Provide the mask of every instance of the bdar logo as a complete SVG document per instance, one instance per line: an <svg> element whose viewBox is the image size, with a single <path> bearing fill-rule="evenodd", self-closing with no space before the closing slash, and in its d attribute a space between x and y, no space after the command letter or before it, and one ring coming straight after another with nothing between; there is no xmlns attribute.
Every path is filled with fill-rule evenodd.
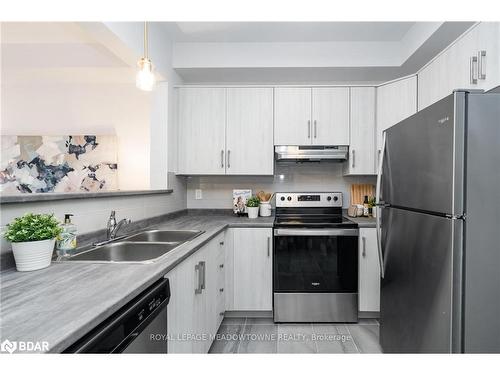
<svg viewBox="0 0 500 375"><path fill-rule="evenodd" d="M15 342L11 342L8 340L4 340L0 345L0 351L5 352L9 352L11 355L17 348L17 343Z"/></svg>

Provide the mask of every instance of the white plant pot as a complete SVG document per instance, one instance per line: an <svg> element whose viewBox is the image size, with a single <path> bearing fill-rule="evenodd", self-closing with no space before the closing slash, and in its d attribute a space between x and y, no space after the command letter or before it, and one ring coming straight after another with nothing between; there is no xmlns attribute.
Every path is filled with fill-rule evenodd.
<svg viewBox="0 0 500 375"><path fill-rule="evenodd" d="M55 239L48 239L48 240L20 242L12 243L12 248L17 270L20 271L30 271L42 269L47 267L50 265L55 243Z"/></svg>
<svg viewBox="0 0 500 375"><path fill-rule="evenodd" d="M247 210L249 219L254 219L258 218L259 211L259 207L247 207Z"/></svg>

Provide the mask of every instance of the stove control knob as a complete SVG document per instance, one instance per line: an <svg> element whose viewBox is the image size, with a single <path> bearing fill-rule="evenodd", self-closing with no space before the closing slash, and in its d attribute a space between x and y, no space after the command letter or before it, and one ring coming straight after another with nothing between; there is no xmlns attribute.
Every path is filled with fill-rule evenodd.
<svg viewBox="0 0 500 375"><path fill-rule="evenodd" d="M328 196L327 199L327 201L331 201L332 197L330 196Z"/></svg>
<svg viewBox="0 0 500 375"><path fill-rule="evenodd" d="M283 196L281 196L280 200L283 201L285 200L285 197Z"/></svg>
<svg viewBox="0 0 500 375"><path fill-rule="evenodd" d="M338 196L334 196L333 200L336 201L338 201Z"/></svg>
<svg viewBox="0 0 500 375"><path fill-rule="evenodd" d="M289 195L287 198L288 201L291 201L292 199L291 195L290 197Z"/></svg>

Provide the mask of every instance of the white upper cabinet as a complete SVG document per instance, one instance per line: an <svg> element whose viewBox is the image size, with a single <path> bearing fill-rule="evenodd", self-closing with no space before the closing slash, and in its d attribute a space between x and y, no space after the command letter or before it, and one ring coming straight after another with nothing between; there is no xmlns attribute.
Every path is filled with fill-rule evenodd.
<svg viewBox="0 0 500 375"><path fill-rule="evenodd" d="M349 87L334 87L300 88L275 88L275 145L349 145Z"/></svg>
<svg viewBox="0 0 500 375"><path fill-rule="evenodd" d="M178 88L179 102L178 122L179 126L179 141L178 174L225 174L225 137L226 115L226 88Z"/></svg>
<svg viewBox="0 0 500 375"><path fill-rule="evenodd" d="M350 140L349 159L344 166L344 174L357 174L366 175L375 174L374 148L375 124L375 97L376 93L374 87L354 87L350 89Z"/></svg>
<svg viewBox="0 0 500 375"><path fill-rule="evenodd" d="M500 85L500 22L483 22L477 26L477 35L478 41L477 45L478 61L478 87L487 91L492 89Z"/></svg>
<svg viewBox="0 0 500 375"><path fill-rule="evenodd" d="M273 88L209 88L193 87L178 89L179 146L178 161L178 174L197 175L272 175L274 163L273 146Z"/></svg>
<svg viewBox="0 0 500 375"><path fill-rule="evenodd" d="M312 88L312 127L311 132L312 144L319 145L349 145L349 88L345 87L319 87L317 88Z"/></svg>
<svg viewBox="0 0 500 375"><path fill-rule="evenodd" d="M500 24L496 22L482 22L471 29L438 56L418 73L418 110L422 109L452 93L456 89L480 89L489 90L500 85Z"/></svg>
<svg viewBox="0 0 500 375"><path fill-rule="evenodd" d="M309 145L312 143L311 134L311 88L303 88L285 87L275 89L275 117L274 140L274 145Z"/></svg>
<svg viewBox="0 0 500 375"><path fill-rule="evenodd" d="M379 154L382 147L382 135L383 131L417 112L417 76L411 76L406 78L377 87L377 108L376 131L376 160L378 165Z"/></svg>
<svg viewBox="0 0 500 375"><path fill-rule="evenodd" d="M237 175L251 174L256 175L272 175L274 163L273 144L273 88L227 88L227 116L226 139L226 174Z"/></svg>

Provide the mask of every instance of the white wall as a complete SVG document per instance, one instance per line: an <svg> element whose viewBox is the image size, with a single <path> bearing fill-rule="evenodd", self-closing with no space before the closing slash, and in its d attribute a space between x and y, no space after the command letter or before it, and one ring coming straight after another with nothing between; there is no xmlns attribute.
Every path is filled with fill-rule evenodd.
<svg viewBox="0 0 500 375"><path fill-rule="evenodd" d="M28 212L54 213L61 220L63 213L75 213L74 221L80 234L105 228L109 212L115 208L118 218L127 217L133 220L138 220L180 210L186 209L186 178L172 175L176 161L176 130L174 125L172 95L173 85L183 83L171 67L171 46L167 37L157 25L150 30L151 43L150 47L152 60L161 72L163 81L153 93L143 92L135 88L135 77L132 71L129 83L120 85L96 84L83 85L81 76L76 87L72 84L44 85L34 87L30 80L25 80L26 86L18 85L8 92L7 114L2 110L2 135L8 129L16 134L28 134L36 130L36 135L42 132L64 134L79 132L108 133L113 130L125 136L121 149L125 157L130 157L129 173L124 177L130 189L143 187L129 185L138 181L150 183L152 188L165 188L168 179L168 187L173 189L173 194L70 200L34 203L2 204L0 225L3 227L14 218ZM127 50L126 45L135 51L137 58L142 54L142 23L114 23L113 30L120 34L122 44L115 49ZM5 253L10 252L10 245L1 239L2 260L6 258ZM61 72L67 80L72 81L66 72ZM120 79L128 79L128 75L120 74ZM101 23L97 30L101 33L103 28ZM2 100L7 94L2 88ZM115 38L109 38L113 43Z"/></svg>
<svg viewBox="0 0 500 375"><path fill-rule="evenodd" d="M172 67L173 44L167 31L160 23L149 23L149 53L156 70L161 76L161 81L154 92L150 139L151 149L151 188L166 188L167 171L175 171L177 163L177 131L176 131L173 94L174 86L184 83L181 78ZM139 56L143 54L143 23L137 22L105 22L105 26L117 36Z"/></svg>
<svg viewBox="0 0 500 375"><path fill-rule="evenodd" d="M342 163L326 163L284 164L276 163L274 176L194 176L188 178L187 189L187 209L208 208L228 209L232 208L232 189L250 188L254 194L261 190L268 192L274 192L339 191L343 193L344 199L344 208L349 207L350 197L350 184L370 183L376 185L376 176L356 176L343 177L342 172ZM203 200L195 200L195 189L202 189Z"/></svg>
<svg viewBox="0 0 500 375"><path fill-rule="evenodd" d="M118 185L121 190L150 189L150 128L151 94L136 89L134 84L124 84L112 83L104 84L80 82L76 83L48 83L39 82L31 84L14 84L2 85L2 135L43 135L116 134L118 142L118 160L119 166Z"/></svg>

